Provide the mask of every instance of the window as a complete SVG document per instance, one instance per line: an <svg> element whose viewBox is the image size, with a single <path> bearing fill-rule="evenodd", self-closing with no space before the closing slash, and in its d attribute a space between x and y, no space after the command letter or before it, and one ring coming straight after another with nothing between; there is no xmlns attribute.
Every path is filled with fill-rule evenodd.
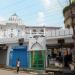
<svg viewBox="0 0 75 75"><path fill-rule="evenodd" d="M42 29L39 31L44 32L44 30Z"/></svg>
<svg viewBox="0 0 75 75"><path fill-rule="evenodd" d="M68 30L70 27L70 25L67 25Z"/></svg>
<svg viewBox="0 0 75 75"><path fill-rule="evenodd" d="M12 28L11 30L13 30Z"/></svg>
<svg viewBox="0 0 75 75"><path fill-rule="evenodd" d="M36 29L33 29L33 32L36 32Z"/></svg>
<svg viewBox="0 0 75 75"><path fill-rule="evenodd" d="M2 25L1 28L2 30Z"/></svg>
<svg viewBox="0 0 75 75"><path fill-rule="evenodd" d="M24 38L20 38L19 41L18 39L19 45L23 45L24 41Z"/></svg>

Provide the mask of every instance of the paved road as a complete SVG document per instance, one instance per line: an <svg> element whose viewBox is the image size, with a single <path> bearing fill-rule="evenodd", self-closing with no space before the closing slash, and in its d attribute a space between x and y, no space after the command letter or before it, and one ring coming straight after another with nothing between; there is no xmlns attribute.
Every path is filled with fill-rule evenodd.
<svg viewBox="0 0 75 75"><path fill-rule="evenodd" d="M0 75L32 75L25 72L21 71L17 74L15 70L9 70L5 69L7 70L3 69L0 69Z"/></svg>

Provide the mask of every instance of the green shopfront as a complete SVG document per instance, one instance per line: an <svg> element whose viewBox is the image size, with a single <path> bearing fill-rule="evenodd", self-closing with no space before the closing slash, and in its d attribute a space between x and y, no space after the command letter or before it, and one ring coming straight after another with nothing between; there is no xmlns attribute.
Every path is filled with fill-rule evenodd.
<svg viewBox="0 0 75 75"><path fill-rule="evenodd" d="M31 68L36 69L44 69L45 63L45 51L43 50L39 50L41 51L31 51Z"/></svg>
<svg viewBox="0 0 75 75"><path fill-rule="evenodd" d="M45 38L43 37L38 37L37 40L35 38L31 38L29 44L29 50L30 64L30 68L38 70L39 69L44 69L45 67L46 62L45 64L46 60L45 55L46 55L45 51L46 51Z"/></svg>

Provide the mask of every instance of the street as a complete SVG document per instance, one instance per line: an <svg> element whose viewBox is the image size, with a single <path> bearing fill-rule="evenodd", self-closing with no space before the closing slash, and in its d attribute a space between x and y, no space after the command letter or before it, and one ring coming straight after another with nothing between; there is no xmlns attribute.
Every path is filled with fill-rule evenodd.
<svg viewBox="0 0 75 75"><path fill-rule="evenodd" d="M0 75L30 75L32 74L29 74L23 71L21 71L17 74L16 71L17 70L12 70L4 69L0 69Z"/></svg>

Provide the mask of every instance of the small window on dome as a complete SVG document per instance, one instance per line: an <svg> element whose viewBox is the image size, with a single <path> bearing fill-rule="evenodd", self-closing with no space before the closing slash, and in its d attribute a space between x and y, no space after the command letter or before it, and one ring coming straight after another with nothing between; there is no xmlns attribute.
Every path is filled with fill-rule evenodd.
<svg viewBox="0 0 75 75"><path fill-rule="evenodd" d="M9 20L10 22L10 17Z"/></svg>
<svg viewBox="0 0 75 75"><path fill-rule="evenodd" d="M13 20L11 19L13 18L9 18L9 21Z"/></svg>
<svg viewBox="0 0 75 75"><path fill-rule="evenodd" d="M11 30L13 30L12 28Z"/></svg>

